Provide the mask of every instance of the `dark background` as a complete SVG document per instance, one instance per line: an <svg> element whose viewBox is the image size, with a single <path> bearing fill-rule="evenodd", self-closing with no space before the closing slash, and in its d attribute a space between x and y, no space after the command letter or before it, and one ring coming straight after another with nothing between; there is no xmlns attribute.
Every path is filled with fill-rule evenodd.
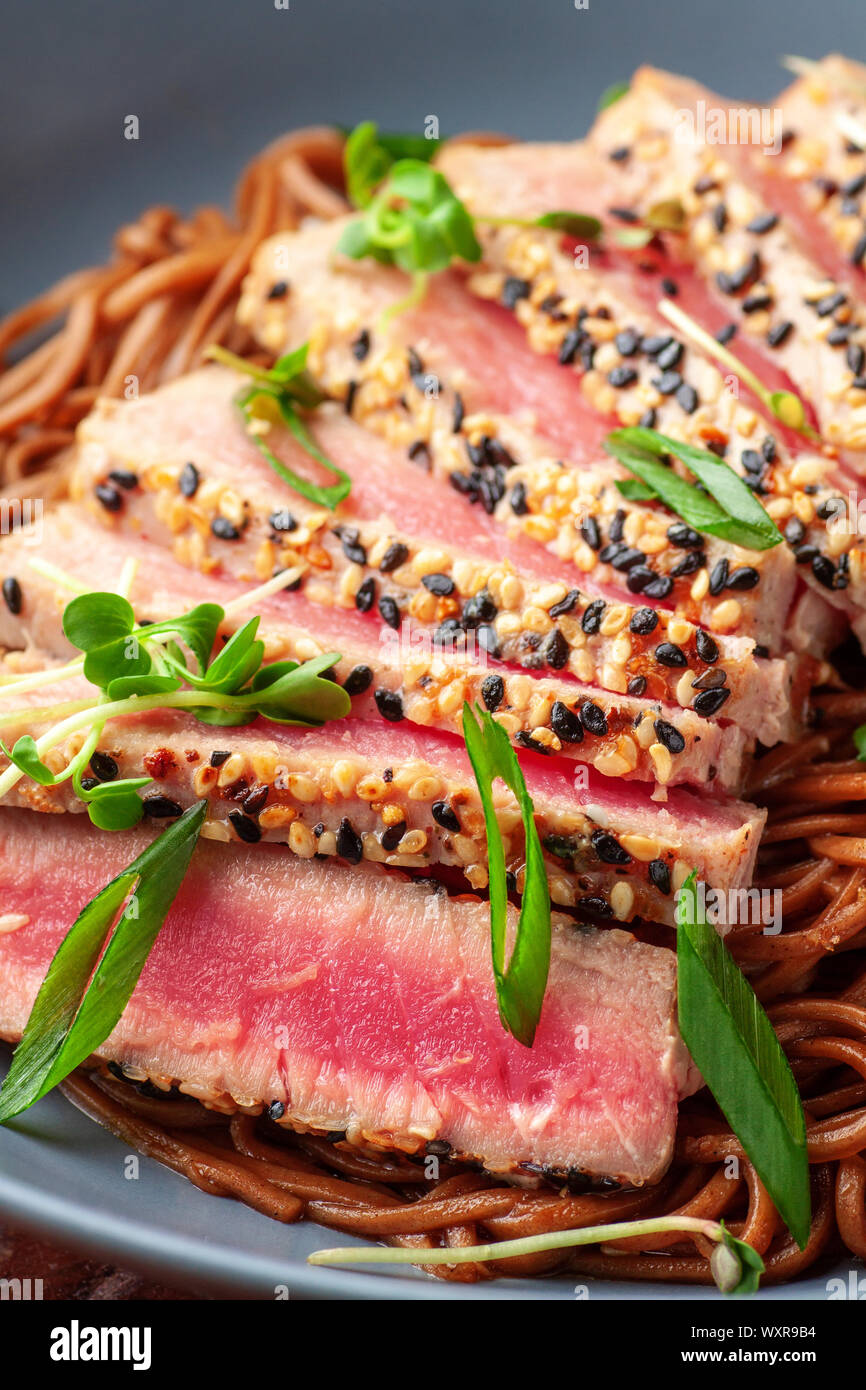
<svg viewBox="0 0 866 1390"><path fill-rule="evenodd" d="M289 0L289 10L276 10L273 0L4 0L0 10L0 200L0 312L34 293L65 271L103 258L113 228L155 201L189 208L201 201L226 201L239 168L259 146L293 125L375 118L385 127L421 130L426 114L438 115L442 133L483 126L525 137L569 138L583 133L592 118L600 92L644 61L686 72L733 97L766 102L787 80L777 61L783 51L814 57L832 50L866 58L863 5L855 0L589 0L589 9L575 10L574 0ZM123 139L123 117L139 116L140 140Z"/></svg>

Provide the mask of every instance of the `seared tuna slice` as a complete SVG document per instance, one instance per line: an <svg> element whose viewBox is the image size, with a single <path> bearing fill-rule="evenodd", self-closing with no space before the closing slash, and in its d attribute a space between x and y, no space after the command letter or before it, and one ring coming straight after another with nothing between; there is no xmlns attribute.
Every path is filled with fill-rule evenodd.
<svg viewBox="0 0 866 1390"><path fill-rule="evenodd" d="M659 276L667 263L659 253L618 251L609 245L588 264L575 265L569 243L551 231L496 227L479 229L486 263L468 278L469 287L487 299L500 301L508 278L519 277L529 284L529 294L515 303L513 313L526 329L530 346L540 354L560 354L579 379L580 390L602 413L615 415L623 425L633 425L647 413L659 431L699 446L716 449L757 491L785 535L801 578L826 601L862 627L866 610L865 538L844 522L854 478L836 459L806 451L774 422L772 428L734 392L719 370L650 308L666 293ZM599 124L594 135L595 153L585 145L509 146L498 150L460 145L441 153L442 170L474 212L493 205L503 213L527 218L559 205L617 206L624 199L619 161L609 158L624 147L618 129ZM698 286L699 305L686 304L710 332L722 328L726 314L717 305L713 322L706 292ZM773 380L774 357L751 363L769 386L790 387L782 372ZM715 611L714 627L726 621L738 629L741 610L738 598L730 610ZM567 352L568 335L581 334L584 354ZM637 352L621 353L622 335L639 338ZM748 359L748 335L738 336L731 349ZM556 295L568 310L564 318L546 309ZM660 273L646 276L635 266L635 255ZM679 304L689 286L674 286ZM709 190L692 198L700 202L711 195ZM620 368L629 368L625 385Z"/></svg>
<svg viewBox="0 0 866 1390"><path fill-rule="evenodd" d="M475 781L462 741L450 734L355 718L331 723L320 730L284 727L263 721L236 729L214 729L174 710L112 719L103 732L89 773L101 781L144 776L154 780L142 793L146 817L169 819L203 796L211 803L205 834L212 839L283 842L299 857L323 856L429 872L435 865L458 869L476 890L488 887L485 823ZM705 881L722 890L749 884L764 814L746 803L708 801L674 788L663 806L655 807L643 786L622 787L582 766L521 749L520 756L547 859L553 902L629 921L635 915L674 924L674 891L692 866ZM80 697L92 689L81 678L7 697L0 685L0 732L5 739L45 731L37 716L27 720L26 710ZM511 793L498 783L495 792L508 869L518 892L522 890L525 844L519 808ZM24 777L6 799L43 812L84 811L68 780L48 789ZM60 771L79 748L80 734L47 754L51 766ZM659 719L649 725L658 760L673 737L671 728ZM25 713L9 724L6 711L23 709Z"/></svg>
<svg viewBox="0 0 866 1390"><path fill-rule="evenodd" d="M286 489L249 439L232 404L238 377L217 367L193 374L135 402L104 401L79 427L79 452L72 490L107 527L171 546L178 559L209 574L219 569L240 579L269 578L275 567L298 568L303 593L314 603L370 611L384 628L399 630L406 617L429 632L431 642L452 642L455 630L469 631L492 655L526 670L567 671L581 682L623 694L638 680L646 697L705 711L702 687L693 687L711 665L725 676L726 700L710 712L738 724L747 735L772 743L796 730L790 688L809 678L803 664L759 658L753 640L731 635L712 639L710 662L699 656L705 635L689 622L663 610L624 601L627 590L585 585L579 592L569 587L570 568L542 554L524 538L505 542L489 517L463 511L448 484L428 476L421 487L413 468L330 406L317 413L316 429L321 447L352 474L353 491L336 512L327 512ZM271 432L271 446L300 473L312 464L286 432ZM137 484L106 508L107 475L121 468L134 474ZM623 574L637 562L643 553L622 541L615 545ZM192 461L198 481L194 496L184 495L182 477ZM275 524L289 506L296 529ZM721 578L738 592L739 579L726 570ZM754 575L744 572L743 588L753 587Z"/></svg>
<svg viewBox="0 0 866 1390"><path fill-rule="evenodd" d="M642 552L641 562L625 575L630 593L643 593L691 621L713 630L716 611L731 595L707 580L723 558L731 571L748 563L760 576L759 586L739 593L738 632L777 652L786 647L786 621L798 575L790 551L775 549L756 556L681 527L665 509L624 499L615 485L627 472L600 449L605 424L573 390L563 402L563 374L554 368L554 387L542 413L537 408L535 379L540 363L487 305L470 294L455 275L435 276L421 308L383 320L383 314L406 296L406 277L390 268L335 256L335 245L346 223L342 221L279 234L261 247L245 284L238 315L268 349L279 352L309 341L308 365L327 394L350 405L353 419L427 461L435 474L446 477L466 503L492 513L511 535L522 532L600 583L622 584L613 536ZM564 460L545 431L556 412L562 420L554 436L569 433L577 450ZM289 275L290 290L277 301L270 296L278 266ZM499 368L492 382L487 380L490 362ZM504 395L506 414L493 407ZM526 422L530 410L535 418L534 430Z"/></svg>
<svg viewBox="0 0 866 1390"><path fill-rule="evenodd" d="M768 200L790 218L827 274L849 283L856 295L863 296L863 274L866 269L866 224L863 204L866 140L866 66L833 54L814 64L773 103L782 112L785 141L777 158L752 161L755 174L762 179ZM861 376L857 337L852 334L853 359Z"/></svg>
<svg viewBox="0 0 866 1390"><path fill-rule="evenodd" d="M410 625L400 634L388 630L386 641L372 616L353 609L314 606L301 592L285 591L268 596L229 579L184 568L166 551L133 535L100 530L68 504L45 517L41 534L31 527L5 539L0 547L0 577L15 581L21 604L0 603L0 644L10 648L37 648L58 659L75 655L61 631L61 612L76 590L58 584L55 572L33 567L47 560L85 589L112 589L130 557L138 565L131 596L139 619L162 620L202 602L217 601L227 610L226 633L254 614L261 614L267 660L307 660L328 650L342 653L334 674L351 695L355 715L460 733L463 700L484 705L519 746L539 746L566 759L587 764L606 776L674 784L685 782L736 791L743 781L748 744L740 728L708 720L696 711L631 695L610 694L582 684L565 674L523 673L494 660L468 632L465 644L433 645ZM679 734L664 747L653 734L659 718ZM23 669L44 663L32 649L16 658ZM581 720L581 709L593 709Z"/></svg>
<svg viewBox="0 0 866 1390"><path fill-rule="evenodd" d="M501 1173L532 1164L561 1171L573 1168L635 1184L657 1181L671 1159L679 1096L693 1086L693 1072L676 1027L674 954L639 942L624 932L555 926L549 986L533 1048L525 1048L505 1032L498 1019L490 958L488 908L476 899L451 899L443 892L362 866L353 869L289 858L277 847L202 843L118 1027L98 1053L141 1074L179 1082L183 1092L223 1110L284 1106L283 1123L304 1130L345 1132L350 1142L420 1153L434 1140ZM144 846L146 833L97 834L78 817L59 818L49 839L33 814L6 810L0 823L0 1035L19 1037L48 962L78 910Z"/></svg>
<svg viewBox="0 0 866 1390"><path fill-rule="evenodd" d="M812 405L823 436L830 444L852 451L866 451L866 395L853 384L856 377L846 361L846 343L836 341L833 328L843 326L851 343L866 343L866 311L853 295L826 274L780 209L768 206L754 168L753 149L734 141L724 146L681 138L684 118L703 109L725 112L734 107L694 82L651 69L639 71L627 96L599 117L588 144L600 153L608 153L614 140L630 147L632 156L620 162L609 162L610 180L627 206L642 216L652 205L678 199L686 216L676 236L683 258L689 260L715 297L724 301L724 311L739 327L738 340L750 343L764 361L787 375L800 395ZM759 157L768 165L778 156L768 151ZM859 472L866 477L866 459L861 459ZM781 139L782 131L766 133Z"/></svg>

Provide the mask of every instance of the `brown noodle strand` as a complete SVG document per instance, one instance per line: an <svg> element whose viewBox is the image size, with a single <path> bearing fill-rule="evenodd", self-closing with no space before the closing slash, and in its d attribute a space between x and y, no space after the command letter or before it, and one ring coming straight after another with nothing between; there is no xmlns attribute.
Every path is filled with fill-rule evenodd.
<svg viewBox="0 0 866 1390"><path fill-rule="evenodd" d="M748 792L770 809L755 881L761 888L782 889L783 931L774 937L744 923L728 941L769 1010L804 1094L815 1200L811 1237L804 1253L788 1238L765 1189L706 1092L682 1105L674 1163L661 1182L640 1190L574 1193L544 1182L529 1191L456 1162L441 1161L437 1180L428 1180L423 1162L281 1127L246 1113L229 1118L184 1097L159 1098L101 1071L69 1077L62 1089L79 1107L134 1148L183 1173L203 1191L234 1198L283 1223L308 1215L339 1230L418 1249L462 1246L677 1211L720 1217L765 1256L770 1280L797 1277L837 1239L866 1259L866 963L866 828L866 767L852 756L851 730L866 718L866 693L847 689L817 692L814 703L824 722L796 744L775 748L755 760ZM233 218L211 205L184 219L169 207L153 207L116 232L113 263L73 273L0 323L0 496L52 500L66 492L66 462L74 429L99 396L122 397L132 377L143 392L195 365L213 340L267 362L234 318L240 286L255 250L266 237L307 217L332 218L348 210L342 186L342 135L318 126L278 139L251 161L238 183ZM676 1235L482 1264L431 1267L429 1273L451 1281L542 1274L566 1267L572 1273L667 1282L710 1283L706 1241ZM33 337L38 339L18 361L1 360ZM472 136L483 144L507 143L506 136ZM739 1178L726 1175L730 1159L739 1159Z"/></svg>

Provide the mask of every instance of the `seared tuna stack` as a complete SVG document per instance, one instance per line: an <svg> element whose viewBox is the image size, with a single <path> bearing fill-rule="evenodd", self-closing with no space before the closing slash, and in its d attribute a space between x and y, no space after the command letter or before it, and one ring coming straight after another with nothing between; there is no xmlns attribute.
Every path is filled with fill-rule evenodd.
<svg viewBox="0 0 866 1390"><path fill-rule="evenodd" d="M165 825L205 801L204 839L124 1015L98 1055L226 1112L238 1109L367 1146L456 1154L500 1173L573 1172L640 1185L658 1179L671 1159L678 1101L700 1082L677 1031L673 935L678 891L691 873L722 894L750 886L765 812L741 799L755 750L798 739L809 723L809 694L849 625L866 636L864 539L839 516L859 496L866 446L866 312L861 306L863 157L850 148L866 90L841 60L826 60L783 99L793 129L776 158L681 137L708 94L668 75L644 71L580 145L444 146L437 165L474 218L482 259L434 274L422 299L407 305L408 276L373 259L350 259L337 248L351 219L311 223L262 244L244 286L238 316L270 360L306 347L305 367L316 394L298 420L239 399L247 380L224 358L132 401L101 400L79 427L67 500L0 544L0 733L6 746L30 734L56 774L85 746L79 727L44 744L59 709L79 710L92 690L63 619L74 595L123 589L140 628L218 603L217 653L254 617L268 662L325 661L349 713L321 724L207 722L185 708L128 708L102 725L89 746L88 787L143 778L144 829L99 832L87 821L80 783L25 775L0 789L0 1033L18 1038L53 953L79 909ZM519 759L554 907L550 975L535 1041L528 1048L502 1028L490 955L490 826L462 729L467 703L500 725ZM726 462L765 507L772 543L754 550L741 528L700 528L667 507L608 447L612 430L635 428ZM513 939L534 843L514 791L497 780L492 790ZM576 230L536 222L557 207L594 214L601 228L584 247ZM742 383L713 345L742 362Z"/></svg>

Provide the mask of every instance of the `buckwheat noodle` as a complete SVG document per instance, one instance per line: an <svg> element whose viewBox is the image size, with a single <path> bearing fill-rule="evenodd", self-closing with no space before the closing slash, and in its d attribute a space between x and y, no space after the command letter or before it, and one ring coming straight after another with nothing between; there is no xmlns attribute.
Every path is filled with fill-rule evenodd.
<svg viewBox="0 0 866 1390"><path fill-rule="evenodd" d="M814 1199L811 1237L804 1252L793 1243L749 1162L705 1091L682 1104L674 1162L661 1183L638 1191L574 1191L542 1182L531 1191L450 1161L440 1161L438 1181L428 1181L419 1160L357 1151L338 1137L297 1134L254 1115L222 1116L173 1093L164 1099L100 1069L73 1074L61 1088L77 1106L132 1147L183 1174L202 1191L239 1200L278 1222L309 1218L338 1231L416 1248L453 1247L669 1212L724 1219L764 1256L769 1281L793 1279L820 1257L844 1249L866 1258L866 808L866 766L852 759L851 730L866 719L866 695L841 687L815 693L815 731L757 760L750 794L770 809L755 885L781 889L785 927L774 937L749 924L733 929L728 943L764 1003L791 1061L806 1107ZM216 341L249 356L258 349L234 317L240 283L261 240L308 217L331 218L347 209L341 182L342 136L329 128L310 128L278 140L249 163L238 184L233 216L209 205L185 219L168 207L153 207L116 233L111 263L71 274L0 324L0 496L63 496L67 453L76 427L98 396L148 390L200 363L206 345ZM558 1272L661 1281L711 1283L704 1238L674 1234L501 1261L429 1269L438 1277L462 1282Z"/></svg>

